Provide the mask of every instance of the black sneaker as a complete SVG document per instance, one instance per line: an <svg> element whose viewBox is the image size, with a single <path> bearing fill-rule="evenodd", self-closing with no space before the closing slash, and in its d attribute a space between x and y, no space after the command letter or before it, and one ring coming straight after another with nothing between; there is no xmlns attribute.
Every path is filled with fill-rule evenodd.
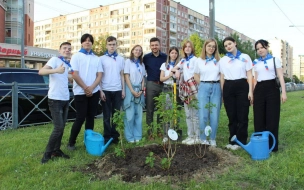
<svg viewBox="0 0 304 190"><path fill-rule="evenodd" d="M41 160L41 163L44 164L48 162L51 158L52 154L51 152L45 152Z"/></svg>
<svg viewBox="0 0 304 190"><path fill-rule="evenodd" d="M70 156L69 156L64 153L59 149L59 150L54 151L52 154L53 157L61 157L66 159L70 159Z"/></svg>
<svg viewBox="0 0 304 190"><path fill-rule="evenodd" d="M67 146L67 149L71 151L74 151L76 148L74 144L73 145L69 143Z"/></svg>

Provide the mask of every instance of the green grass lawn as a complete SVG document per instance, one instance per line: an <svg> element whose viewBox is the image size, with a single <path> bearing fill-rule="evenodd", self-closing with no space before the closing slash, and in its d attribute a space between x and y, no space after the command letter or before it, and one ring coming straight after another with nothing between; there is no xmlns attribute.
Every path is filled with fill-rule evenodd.
<svg viewBox="0 0 304 190"><path fill-rule="evenodd" d="M105 181L96 181L92 180L93 176L83 174L76 169L81 168L97 158L87 154L84 147L81 142L83 137L83 130L78 137L78 147L77 151L69 152L65 148L72 123L68 123L63 139L63 145L62 150L70 155L71 159L67 160L63 159L58 159L51 161L44 165L40 164L40 161L52 128L52 124L2 131L0 133L0 189L35 189L100 189L162 189L174 189L170 184L152 183L148 185L144 185L139 183L131 184L116 180L115 178ZM279 152L271 155L269 159L264 161L252 161L249 155L243 150L234 151L233 153L241 158L239 164L230 167L223 173L218 175L211 179L206 177L205 182L195 182L190 180L182 185L180 189L285 189L304 189L304 145L303 141L304 135L304 91L288 92L288 101L281 106L281 117L279 138L280 140ZM220 123L217 136L217 141L218 147L222 148L228 143L228 137L227 118L223 107L221 113ZM251 109L249 124L249 136L253 131L253 124L252 111ZM97 119L95 130L102 132L102 119ZM107 152L112 152L114 148L113 144Z"/></svg>

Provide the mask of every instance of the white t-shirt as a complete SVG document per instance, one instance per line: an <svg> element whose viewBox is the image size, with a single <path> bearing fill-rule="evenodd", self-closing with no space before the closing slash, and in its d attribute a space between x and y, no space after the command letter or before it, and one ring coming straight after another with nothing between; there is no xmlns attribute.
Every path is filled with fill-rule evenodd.
<svg viewBox="0 0 304 190"><path fill-rule="evenodd" d="M251 70L253 66L252 65L252 61L248 55L243 53L240 55L240 59L234 59L233 61L229 62L232 59L227 56L222 57L219 62L220 70L221 73L224 74L224 78L228 80L234 80L243 79L247 79L247 71Z"/></svg>
<svg viewBox="0 0 304 190"><path fill-rule="evenodd" d="M270 59L266 60L266 62L268 67L268 71L265 67L264 61L262 61L254 60L258 62L255 64L254 65L254 71L257 72L257 81L259 82L267 80L271 80L275 78L276 74L275 76L274 64L273 59ZM280 59L275 57L275 60L276 68L281 68L282 66Z"/></svg>
<svg viewBox="0 0 304 190"><path fill-rule="evenodd" d="M169 70L167 69L166 62L162 64L160 68L161 71L164 71L165 75L165 77L169 76L170 73L173 67L172 65L169 65ZM173 84L173 80L172 77L171 77L162 83L166 84L171 85ZM174 75L173 76L174 78Z"/></svg>
<svg viewBox="0 0 304 190"><path fill-rule="evenodd" d="M196 74L200 74L200 81L216 81L220 80L220 67L218 62L215 63L213 60L206 63L206 60L201 59L203 58L198 58L196 62L196 66L194 72Z"/></svg>
<svg viewBox="0 0 304 190"><path fill-rule="evenodd" d="M194 75L194 70L196 63L197 57L193 56L195 57L192 57L189 61L185 61L182 63L183 58L177 65L177 67L181 69L183 73L184 79L184 81L186 81L193 77ZM187 68L187 64L189 63L189 68Z"/></svg>
<svg viewBox="0 0 304 190"><path fill-rule="evenodd" d="M129 59L128 58L125 62L124 69L124 74L129 74L130 76L130 80L131 84L136 85L142 84L141 83L146 73L145 72L145 67L143 63L141 64L139 64L139 69L134 62Z"/></svg>
<svg viewBox="0 0 304 190"><path fill-rule="evenodd" d="M61 74L57 73L51 74L49 76L49 85L48 98L56 100L61 100L65 101L70 99L70 95L68 87L68 69L69 69L68 65L63 62L62 60L57 57L52 57L47 63L46 65L50 66L53 69L55 69L59 67L63 64L63 65L65 68L65 72Z"/></svg>
<svg viewBox="0 0 304 190"><path fill-rule="evenodd" d="M79 75L83 82L88 86L92 85L96 79L98 71L99 72L103 72L103 70L99 62L99 60L98 56L94 55L87 55L83 53L79 52L76 52L72 57L70 62L73 70L79 72ZM82 89L74 80L73 85L73 89L74 95L83 95L85 94L84 89ZM100 88L98 84L93 91L93 93L97 92Z"/></svg>
<svg viewBox="0 0 304 190"><path fill-rule="evenodd" d="M120 72L124 70L124 58L118 55L115 60L112 58L106 55L104 55L100 57L100 63L102 66L104 72L103 75L101 82L102 84L102 90L109 91L118 91L122 90L121 77Z"/></svg>

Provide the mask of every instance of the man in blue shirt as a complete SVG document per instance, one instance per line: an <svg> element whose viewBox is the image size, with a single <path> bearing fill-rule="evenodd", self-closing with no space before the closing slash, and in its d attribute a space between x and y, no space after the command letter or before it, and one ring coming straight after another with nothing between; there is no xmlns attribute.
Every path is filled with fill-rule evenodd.
<svg viewBox="0 0 304 190"><path fill-rule="evenodd" d="M167 55L164 53L160 52L160 40L156 37L154 37L150 39L150 48L152 52L147 54L143 57L143 62L144 62L147 73L146 94L146 123L149 127L153 121L154 112L155 106L155 102L154 97L155 97L159 96L162 91L163 85L163 84L160 80L160 68L163 63L167 61ZM151 139L152 137L150 136L152 132L151 129L147 132ZM157 120L159 124L159 116L157 116Z"/></svg>

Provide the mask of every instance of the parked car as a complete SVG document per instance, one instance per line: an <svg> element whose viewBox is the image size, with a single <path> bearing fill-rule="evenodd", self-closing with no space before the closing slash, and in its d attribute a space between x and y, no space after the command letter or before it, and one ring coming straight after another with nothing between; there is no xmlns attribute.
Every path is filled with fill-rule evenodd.
<svg viewBox="0 0 304 190"><path fill-rule="evenodd" d="M14 82L18 82L18 84L26 83L35 84L46 84L44 85L22 86L18 86L18 122L23 121L20 125L24 125L36 123L46 122L50 121L51 116L47 101L48 86L49 80L49 76L42 76L38 75L38 70L29 69L13 68L0 68L0 126L0 130L4 130L12 126L12 93L9 93L13 86L1 86L1 84L5 84ZM73 99L74 95L70 87L70 107L68 117L68 119L74 119L76 115L74 103ZM102 114L102 109L100 103L98 106L98 114Z"/></svg>

